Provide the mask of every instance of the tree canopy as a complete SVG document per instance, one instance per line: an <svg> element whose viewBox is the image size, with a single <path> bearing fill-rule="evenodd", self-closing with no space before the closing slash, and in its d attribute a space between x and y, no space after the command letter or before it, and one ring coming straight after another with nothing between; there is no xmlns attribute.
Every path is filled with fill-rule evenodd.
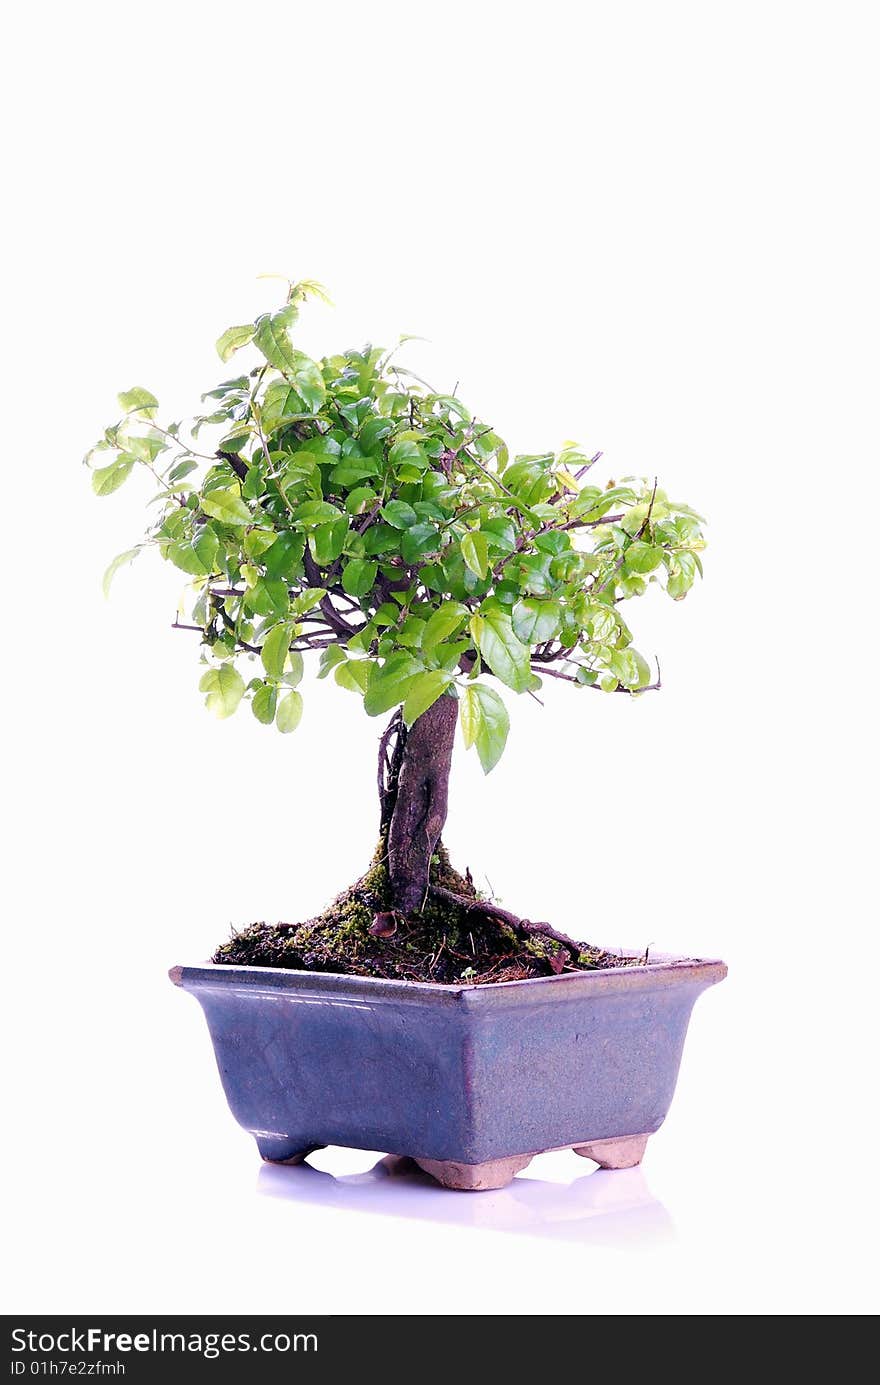
<svg viewBox="0 0 880 1385"><path fill-rule="evenodd" d="M109 427L87 456L96 495L111 495L135 472L145 472L157 490L150 503L154 518L142 542L113 559L104 577L105 592L118 569L151 546L189 577L191 617L184 627L201 632L202 688L208 708L225 718L247 700L258 721L289 733L300 723L303 655L316 652L320 674L357 694L372 717L401 706L408 726L448 690L457 696L465 742L475 746L485 772L498 763L510 723L497 683L516 694L537 693L545 676L566 680L576 689L639 695L660 683L636 647L620 605L658 582L675 601L684 598L701 569L702 522L693 508L671 500L653 479L631 477L601 486L592 481L597 461L567 442L559 451L511 457L504 441L454 394L438 393L398 362L398 351L367 346L314 360L293 343L302 302L325 295L319 284L291 283L281 309L225 331L216 344L223 363L247 349L256 363L202 395L204 412L184 422L158 423L158 399L139 386L119 394L122 419Z"/></svg>

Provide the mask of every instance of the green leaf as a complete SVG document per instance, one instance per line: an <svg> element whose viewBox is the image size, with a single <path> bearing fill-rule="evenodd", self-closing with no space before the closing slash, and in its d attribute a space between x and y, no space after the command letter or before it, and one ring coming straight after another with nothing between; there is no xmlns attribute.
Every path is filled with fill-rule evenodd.
<svg viewBox="0 0 880 1385"><path fill-rule="evenodd" d="M609 642L617 637L618 629L618 618L616 612L603 605L587 605L581 613L581 622L587 630L592 639L600 643Z"/></svg>
<svg viewBox="0 0 880 1385"><path fill-rule="evenodd" d="M295 521L298 527L312 529L341 517L341 513L337 506L329 502L321 500L306 500L297 507Z"/></svg>
<svg viewBox="0 0 880 1385"><path fill-rule="evenodd" d="M260 687L254 692L252 700L252 712L259 722L265 725L271 724L275 718L277 699L277 689L272 685L261 683Z"/></svg>
<svg viewBox="0 0 880 1385"><path fill-rule="evenodd" d="M324 679L332 669L346 661L345 651L338 645L332 644L323 650L319 660L318 679Z"/></svg>
<svg viewBox="0 0 880 1385"><path fill-rule="evenodd" d="M431 616L427 622L422 639L422 649L426 654L459 630L468 615L468 609L458 602L444 602Z"/></svg>
<svg viewBox="0 0 880 1385"><path fill-rule="evenodd" d="M519 588L517 584L507 580L495 583L493 593L496 600L502 604L508 606L513 606L516 602L519 596Z"/></svg>
<svg viewBox="0 0 880 1385"><path fill-rule="evenodd" d="M345 546L349 531L348 520L343 517L330 523L320 525L310 535L309 542L315 561L322 566L330 565L340 556Z"/></svg>
<svg viewBox="0 0 880 1385"><path fill-rule="evenodd" d="M644 688L651 680L651 670L645 658L637 650L631 650L632 655L636 663L638 675L637 688Z"/></svg>
<svg viewBox="0 0 880 1385"><path fill-rule="evenodd" d="M305 544L304 536L288 531L283 531L265 553L263 559L267 574L274 577L280 577L292 582L300 575Z"/></svg>
<svg viewBox="0 0 880 1385"><path fill-rule="evenodd" d="M363 514L376 498L376 493L371 487L365 486L356 488L349 493L345 502L345 509L350 515Z"/></svg>
<svg viewBox="0 0 880 1385"><path fill-rule="evenodd" d="M548 499L555 489L556 483L550 468L554 458L548 454L538 457L518 457L503 473L503 484L512 491L528 506L534 506Z"/></svg>
<svg viewBox="0 0 880 1385"><path fill-rule="evenodd" d="M461 551L465 564L480 580L486 577L488 569L488 543L485 535L475 530L470 530L461 540Z"/></svg>
<svg viewBox="0 0 880 1385"><path fill-rule="evenodd" d="M439 546L439 531L435 525L425 522L421 522L414 525L403 532L400 546L401 554L405 562L410 565L415 565L427 554L435 551Z"/></svg>
<svg viewBox="0 0 880 1385"><path fill-rule="evenodd" d="M352 457L345 458L333 468L330 478L334 488L348 489L359 482L375 475L377 470L376 462L371 458L361 459Z"/></svg>
<svg viewBox="0 0 880 1385"><path fill-rule="evenodd" d="M200 396L203 402L209 399L215 399L224 401L228 403L230 394L242 397L249 391L250 381L247 375L241 375L230 380L222 382L213 390L204 393Z"/></svg>
<svg viewBox="0 0 880 1385"><path fill-rule="evenodd" d="M427 459L423 450L415 441L408 439L403 439L394 443L389 450L389 461L394 467L407 466L415 466L420 472L427 467Z"/></svg>
<svg viewBox="0 0 880 1385"><path fill-rule="evenodd" d="M298 651L291 651L287 656L285 668L281 676L282 681L289 687L296 687L301 682L304 671L304 663L302 653Z"/></svg>
<svg viewBox="0 0 880 1385"><path fill-rule="evenodd" d="M244 600L247 607L256 614L277 619L283 619L289 616L289 599L287 585L284 580L259 576L245 594Z"/></svg>
<svg viewBox="0 0 880 1385"><path fill-rule="evenodd" d="M489 773L503 754L509 730L509 717L501 697L492 689L477 682L470 682L465 685L460 704L461 723L466 747L476 744L478 754L484 773Z"/></svg>
<svg viewBox="0 0 880 1385"><path fill-rule="evenodd" d="M480 530L487 538L490 548L496 548L503 552L513 552L516 545L516 530L513 522L506 517L498 516L481 522Z"/></svg>
<svg viewBox="0 0 880 1385"><path fill-rule="evenodd" d="M254 324L248 324L237 326L232 326L222 333L215 344L217 352L223 362L228 361L233 354L251 341L254 336L255 330Z"/></svg>
<svg viewBox="0 0 880 1385"><path fill-rule="evenodd" d="M394 638L401 645L416 649L421 648L426 622L419 617L410 614L400 627L394 631Z"/></svg>
<svg viewBox="0 0 880 1385"><path fill-rule="evenodd" d="M525 645L536 645L550 639L558 632L560 623L558 606L555 602L526 598L515 605L512 612L512 623L515 634Z"/></svg>
<svg viewBox="0 0 880 1385"><path fill-rule="evenodd" d="M451 674L439 670L419 674L412 683L403 705L403 720L409 728L423 712L429 709L448 688L452 680Z"/></svg>
<svg viewBox="0 0 880 1385"><path fill-rule="evenodd" d="M244 535L243 544L245 553L252 559L258 559L277 542L277 535L274 530L260 529L255 528L250 530Z"/></svg>
<svg viewBox="0 0 880 1385"><path fill-rule="evenodd" d="M301 719L303 707L303 700L301 694L295 690L286 694L278 704L276 716L276 724L279 731L286 734L295 731Z"/></svg>
<svg viewBox="0 0 880 1385"><path fill-rule="evenodd" d="M292 639L292 630L289 624L283 623L272 628L265 636L262 644L261 657L264 667L269 675L276 678L280 678L284 671L286 661Z"/></svg>
<svg viewBox="0 0 880 1385"><path fill-rule="evenodd" d="M485 663L500 680L516 692L522 692L529 686L531 678L529 647L521 643L514 632L510 617L502 612L491 610L472 616L470 626L475 643Z"/></svg>
<svg viewBox="0 0 880 1385"><path fill-rule="evenodd" d="M465 747L467 750L475 743L481 720L481 713L480 700L477 694L477 690L480 685L470 681L464 687L459 705L460 719Z"/></svg>
<svg viewBox="0 0 880 1385"><path fill-rule="evenodd" d="M292 388L287 380L273 380L266 390L261 403L261 415L264 428L271 430L277 427L282 419L293 420L311 414L300 395Z"/></svg>
<svg viewBox="0 0 880 1385"><path fill-rule="evenodd" d="M297 453L297 457L301 458L303 453L311 453L325 462L329 460L338 461L341 451L341 444L332 434L321 434L316 436L309 437L303 440Z"/></svg>
<svg viewBox="0 0 880 1385"><path fill-rule="evenodd" d="M441 668L453 674L457 672L461 656L470 650L471 644L470 637L449 643L442 643L431 649L429 657L433 660L437 660Z"/></svg>
<svg viewBox="0 0 880 1385"><path fill-rule="evenodd" d="M107 496L119 488L129 476L135 463L135 458L127 454L121 454L115 461L106 466L94 470L92 474L92 487L95 494L99 496Z"/></svg>
<svg viewBox="0 0 880 1385"><path fill-rule="evenodd" d="M387 524L372 524L364 534L365 551L369 554L383 554L397 550L402 536L400 531Z"/></svg>
<svg viewBox="0 0 880 1385"><path fill-rule="evenodd" d="M170 561L181 570L192 576L201 577L206 575L206 570L201 560L195 552L191 543L183 542L174 542L167 545L160 545L160 550L165 558Z"/></svg>
<svg viewBox="0 0 880 1385"><path fill-rule="evenodd" d="M373 623L378 627L386 627L390 625L396 625L400 615L400 609L395 603L389 601L381 604L376 611L373 617Z"/></svg>
<svg viewBox="0 0 880 1385"><path fill-rule="evenodd" d="M319 409L325 400L326 391L320 369L317 363L292 345L289 334L290 314L286 309L276 315L262 315L257 321L253 341L269 363L281 371L294 386L306 406L313 410Z"/></svg>
<svg viewBox="0 0 880 1385"><path fill-rule="evenodd" d="M336 683L343 688L363 694L368 684L372 665L369 660L350 660L338 665L335 671L334 676Z"/></svg>
<svg viewBox="0 0 880 1385"><path fill-rule="evenodd" d="M200 690L206 693L206 706L220 718L226 718L235 712L244 694L245 686L243 679L233 664L226 662L217 667L208 669L202 677L199 683Z"/></svg>
<svg viewBox="0 0 880 1385"><path fill-rule="evenodd" d="M625 566L627 570L641 574L649 573L658 567L663 559L663 550L645 542L635 542L627 549L625 557Z"/></svg>
<svg viewBox="0 0 880 1385"><path fill-rule="evenodd" d="M158 401L152 393L144 388L135 386L128 390L120 393L117 397L123 412L127 414L138 414L146 418L154 417L158 406Z"/></svg>
<svg viewBox="0 0 880 1385"><path fill-rule="evenodd" d="M353 559L345 565L342 575L342 585L347 594L359 599L366 595L372 588L378 569L377 562L365 559Z"/></svg>
<svg viewBox="0 0 880 1385"><path fill-rule="evenodd" d="M308 588L298 593L292 600L290 606L291 615L296 617L306 614L319 604L327 594L325 589L317 588Z"/></svg>
<svg viewBox="0 0 880 1385"><path fill-rule="evenodd" d="M198 463L191 459L182 461L172 469L168 476L169 483L173 485L180 481L197 469Z"/></svg>
<svg viewBox="0 0 880 1385"><path fill-rule="evenodd" d="M389 656L381 667L374 665L365 697L365 709L370 716L378 715L402 703L406 698L414 681L424 670L412 655L402 650Z"/></svg>
<svg viewBox="0 0 880 1385"><path fill-rule="evenodd" d="M252 523L253 517L250 510L241 497L238 485L225 488L219 488L203 494L200 500L202 510L208 515L227 525L238 527Z"/></svg>
<svg viewBox="0 0 880 1385"><path fill-rule="evenodd" d="M214 571L219 548L219 541L217 535L211 527L206 525L201 527L197 532L192 542L192 549L201 565L203 571L207 574Z"/></svg>
<svg viewBox="0 0 880 1385"><path fill-rule="evenodd" d="M365 453L381 453L384 439L391 431L394 425L391 420L371 415L363 424L358 433L358 442Z"/></svg>
<svg viewBox="0 0 880 1385"><path fill-rule="evenodd" d="M607 660L608 668L620 682L627 686L637 686L639 679L639 667L632 650L628 649L615 649L609 653Z"/></svg>
<svg viewBox="0 0 880 1385"><path fill-rule="evenodd" d="M569 534L556 530L536 535L534 545L537 550L556 556L571 549L571 542Z"/></svg>
<svg viewBox="0 0 880 1385"><path fill-rule="evenodd" d="M392 500L381 508L381 514L390 525L397 529L406 529L416 524L418 516L412 506L402 500Z"/></svg>
<svg viewBox="0 0 880 1385"><path fill-rule="evenodd" d="M266 487L266 483L259 465L251 464L242 484L242 497L248 500L259 500Z"/></svg>
<svg viewBox="0 0 880 1385"><path fill-rule="evenodd" d="M108 566L104 574L102 582L102 588L105 598L109 597L110 588L115 575L121 567L131 562L141 550L141 544L117 555Z"/></svg>
<svg viewBox="0 0 880 1385"><path fill-rule="evenodd" d="M667 592L674 600L681 600L687 594L694 582L697 568L696 556L689 552L678 552L667 559L668 574L667 587Z"/></svg>
<svg viewBox="0 0 880 1385"><path fill-rule="evenodd" d="M252 339L269 364L288 375L292 374L295 366L295 349L292 344L289 333L291 322L291 315L283 311L274 315L266 314L261 315L254 326Z"/></svg>
<svg viewBox="0 0 880 1385"><path fill-rule="evenodd" d="M332 306L332 300L325 286L315 280L301 280L292 286L289 297L292 302L298 299L304 299L309 296L315 297L326 304Z"/></svg>
<svg viewBox="0 0 880 1385"><path fill-rule="evenodd" d="M152 463L160 453L167 449L168 445L161 434L152 428L147 434L137 435L130 435L125 438L125 448L128 454L132 455L136 460Z"/></svg>
<svg viewBox="0 0 880 1385"><path fill-rule="evenodd" d="M536 596L545 596L551 594L553 587L550 575L550 567L553 560L552 555L544 553L537 553L523 557L519 563L519 578L521 586L529 593Z"/></svg>
<svg viewBox="0 0 880 1385"><path fill-rule="evenodd" d="M250 440L250 431L247 426L239 425L221 438L218 445L218 450L233 455L238 455Z"/></svg>

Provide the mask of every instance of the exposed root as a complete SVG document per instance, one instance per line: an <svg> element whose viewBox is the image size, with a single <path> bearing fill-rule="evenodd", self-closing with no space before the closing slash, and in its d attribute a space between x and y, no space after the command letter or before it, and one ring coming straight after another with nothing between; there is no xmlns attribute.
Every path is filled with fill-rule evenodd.
<svg viewBox="0 0 880 1385"><path fill-rule="evenodd" d="M550 939L567 949L573 962L578 962L584 946L545 922L537 922L519 917L489 900L465 897L438 885L430 885L429 890L431 895L451 905L456 905L468 914L478 915L501 922L523 937L542 937ZM550 961L554 971L562 971L564 963L555 966Z"/></svg>
<svg viewBox="0 0 880 1385"><path fill-rule="evenodd" d="M464 876L454 869L441 843L431 859L429 888L423 907L405 916L392 908L385 839L379 843L371 868L319 916L300 924L253 923L216 949L215 963L275 967L446 984L483 984L545 976L568 970L587 970L634 964L642 959L628 959L578 943L546 924L526 920L477 895L469 871Z"/></svg>

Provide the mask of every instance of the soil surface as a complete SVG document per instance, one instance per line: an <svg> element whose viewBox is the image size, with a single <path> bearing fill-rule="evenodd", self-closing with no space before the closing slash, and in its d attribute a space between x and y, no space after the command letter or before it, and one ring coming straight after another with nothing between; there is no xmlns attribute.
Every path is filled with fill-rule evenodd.
<svg viewBox="0 0 880 1385"><path fill-rule="evenodd" d="M492 914L492 904L477 893L469 875L461 876L451 865L442 845L431 861L431 886L465 901L482 901L480 910L428 894L422 910L404 917L388 910L389 886L384 843L380 843L370 869L317 917L300 924L255 922L216 949L214 963L273 967L433 983L458 984L486 984L546 976L566 971L591 970L642 964L643 958L634 959L579 943L576 953L551 937L525 934Z"/></svg>

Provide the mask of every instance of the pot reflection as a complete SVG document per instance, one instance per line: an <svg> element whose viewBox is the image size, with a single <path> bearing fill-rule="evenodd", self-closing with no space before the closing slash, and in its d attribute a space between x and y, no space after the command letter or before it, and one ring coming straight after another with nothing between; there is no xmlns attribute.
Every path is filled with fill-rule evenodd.
<svg viewBox="0 0 880 1385"><path fill-rule="evenodd" d="M651 1193L641 1166L618 1171L597 1170L561 1183L536 1177L539 1159L505 1188L489 1192L463 1193L444 1190L411 1160L387 1155L363 1172L334 1175L307 1162L298 1166L262 1165L256 1187L261 1195L355 1211L412 1218L573 1241L622 1246L673 1241L675 1237L674 1223L667 1209Z"/></svg>

